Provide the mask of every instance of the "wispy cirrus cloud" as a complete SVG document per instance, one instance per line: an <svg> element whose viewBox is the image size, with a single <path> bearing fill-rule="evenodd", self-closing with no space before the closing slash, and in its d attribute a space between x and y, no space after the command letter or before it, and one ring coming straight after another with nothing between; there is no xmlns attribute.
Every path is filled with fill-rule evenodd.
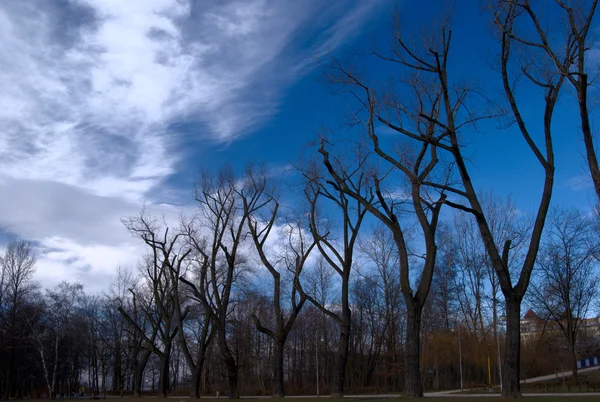
<svg viewBox="0 0 600 402"><path fill-rule="evenodd" d="M0 99L0 119L6 129L1 138L0 157L10 176L53 180L82 186L100 195L122 194L124 179L131 188L132 195L140 195L172 171L177 158L178 137L167 131L170 123L189 119L206 124L206 130L197 135L219 141L229 141L246 134L275 112L284 89L310 66L312 56L333 50L351 33L355 32L378 2L362 2L353 7L326 5L313 1L290 3L261 0L220 2L160 0L81 0L65 2L39 0L31 2L8 2L0 5L0 57L0 83L3 89Z"/></svg>
<svg viewBox="0 0 600 402"><path fill-rule="evenodd" d="M581 175L574 176L567 179L564 183L564 185L574 191L587 190L593 188L593 183L590 174L579 174Z"/></svg>
<svg viewBox="0 0 600 402"><path fill-rule="evenodd" d="M316 0L285 2L274 0L197 1L191 0L34 0L0 2L0 156L0 190L6 199L0 225L18 236L53 245L52 266L56 266L60 243L68 256L60 261L68 266L74 257L70 253L85 255L89 264L94 265L93 252L86 254L86 248L110 247L130 253L118 219L146 201L147 194L178 168L186 138L170 128L180 123L193 122L199 131L185 134L211 141L227 143L252 132L277 112L286 88L312 68L312 58L334 50L358 32L381 2L324 3ZM68 216L82 204L103 205L99 214L90 209L66 226L59 222L60 216ZM45 233L30 231L32 216L44 221ZM108 232L98 237L88 222L96 219L107 220L99 227Z"/></svg>

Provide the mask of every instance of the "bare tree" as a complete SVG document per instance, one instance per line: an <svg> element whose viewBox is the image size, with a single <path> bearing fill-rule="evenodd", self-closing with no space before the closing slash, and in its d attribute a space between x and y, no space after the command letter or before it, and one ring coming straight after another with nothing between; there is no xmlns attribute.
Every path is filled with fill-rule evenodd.
<svg viewBox="0 0 600 402"><path fill-rule="evenodd" d="M454 231L448 242L454 254L453 261L458 274L457 289L459 293L457 300L464 314L470 322L469 330L474 332L477 342L483 342L491 348L492 344L488 336L491 332L496 343L496 350L500 379L502 383L502 375L499 336L497 329L498 323L498 311L502 306L498 299L500 290L499 281L479 232L475 218L471 215L466 215L459 210L455 210L454 217ZM497 248L501 247L510 239L510 250L508 263L511 268L522 263L523 249L530 226L525 216L521 216L510 197L503 199L490 191L478 194ZM484 312L491 309L491 327L487 321L490 317ZM489 355L493 354L490 348Z"/></svg>
<svg viewBox="0 0 600 402"><path fill-rule="evenodd" d="M103 305L102 300L96 296L88 296L83 294L80 308L81 318L85 325L86 330L84 338L88 341L88 352L89 360L88 371L88 376L90 391L96 395L102 394L106 398L107 388L106 381L111 360L113 368L118 367L119 363L115 359L114 352L119 349L118 345L121 339L115 340L112 336L111 330L115 330L109 325L113 316L121 317L116 306L109 304Z"/></svg>
<svg viewBox="0 0 600 402"><path fill-rule="evenodd" d="M125 386L125 374L127 362L127 340L126 333L127 321L119 311L118 308L125 300L129 298L130 291L135 285L135 279L129 269L119 266L115 277L109 286L108 291L101 302L105 319L104 323L107 328L107 339L105 339L107 346L112 351L112 391L117 391L123 394Z"/></svg>
<svg viewBox="0 0 600 402"><path fill-rule="evenodd" d="M526 64L521 64L521 70L530 82L544 92L543 118L542 122L543 132L543 142L539 146L532 136L519 107L514 92L513 79L509 71L513 60L514 41L511 34L520 14L514 5L508 4L495 10L495 22L500 28L500 71L505 95L510 107L511 114L528 146L544 171L543 190L527 244L525 255L517 282L513 285L509 263L511 243L513 239L507 239L502 247L498 244L469 174L465 161L460 149L457 133L454 129L450 134L451 150L456 162L464 189L458 193L468 200L468 207L458 204L453 206L471 213L475 217L486 249L499 281L500 287L505 298L507 324L502 394L506 396L520 396L520 306L529 285L531 275L538 252L553 190L555 164L552 131L552 121L558 96L565 79L563 75L548 74L544 71L540 72ZM568 48L562 62L565 66L573 56Z"/></svg>
<svg viewBox="0 0 600 402"><path fill-rule="evenodd" d="M30 296L36 291L37 286L33 281L33 276L35 272L37 259L29 242L22 240L9 242L4 256L0 256L0 328L3 347L6 351L6 358L0 366L4 379L3 383L4 387L0 391L5 398L9 398L15 392L20 381L18 377L18 350L27 346L26 335L29 331L24 315Z"/></svg>
<svg viewBox="0 0 600 402"><path fill-rule="evenodd" d="M516 5L502 4L494 13L495 22L499 27L499 68L502 85L508 104L508 112L543 171L543 190L527 246L527 250L517 282L513 283L508 263L511 238L503 246L498 246L470 173L470 169L465 158L461 130L480 120L498 115L502 112L496 108L478 108L474 102L485 105L490 103L486 97L461 83L453 83L449 69L452 32L446 21L439 30L425 39L423 48L411 47L399 28L391 54L376 54L379 58L389 62L409 77L399 83L400 88L393 87L378 98L375 88L369 86L350 69L336 68L341 72L339 81L356 89L353 93L368 116L361 119L365 125L375 153L381 154L380 138L375 133L379 123L396 132L406 139L419 142L423 146L414 161L423 162L423 157L430 151L432 160L437 160L439 151L441 160L451 164L457 177L445 175L431 176L426 163L421 173L409 172L417 178L415 188L429 187L449 194L448 198L439 200L452 207L469 213L474 216L487 253L498 279L505 301L507 317L506 355L504 361L503 396L520 396L520 306L529 284L531 274L538 251L554 184L554 151L551 125L557 99L565 77L559 74L548 74L524 65L521 71L533 86L539 88L544 96L541 144L535 141L523 117L514 93L514 78L511 72L515 60L513 52L515 43L511 35L516 20L521 16ZM433 246L435 237L431 230L438 222L421 220L424 233L432 234L429 240ZM562 60L565 65L570 62L572 55L569 50ZM415 203L424 199L418 192L413 191ZM347 181L348 175L340 175L338 182ZM416 131L407 128L409 123L423 131ZM435 201L428 204L432 207L437 205Z"/></svg>
<svg viewBox="0 0 600 402"><path fill-rule="evenodd" d="M82 299L83 293L83 285L75 283L62 282L53 289L46 291L45 306L42 319L34 328L32 324L31 329L36 341L36 348L39 354L44 377L48 391L49 397L53 400L56 396L56 390L58 375L60 345L73 324L72 320Z"/></svg>
<svg viewBox="0 0 600 402"><path fill-rule="evenodd" d="M468 322L468 326L475 341L481 341L486 335L486 326L484 322L484 314L485 282L487 278L488 258L475 224L471 216L460 214L455 214L454 224L455 230L455 237L451 240L457 255L453 262L457 265L457 290L460 294L458 301L462 311Z"/></svg>
<svg viewBox="0 0 600 402"><path fill-rule="evenodd" d="M182 232L169 233L169 227L165 224L161 230L159 222L142 213L138 216L124 219L123 221L128 230L135 236L140 238L149 246L151 250L144 260L141 266L152 296L153 307L157 310L147 313L148 320L157 331L159 343L148 337L145 330L137 326L136 322L122 307L119 311L145 340L148 346L160 359L159 394L165 398L169 389L169 371L171 354L174 340L179 330L180 306L178 296L179 291L177 278L187 257L192 251L181 242ZM175 270L175 280L170 270Z"/></svg>
<svg viewBox="0 0 600 402"><path fill-rule="evenodd" d="M264 189L247 179L238 180L230 167L222 168L214 177L210 172L204 172L200 181L195 188L195 197L200 209L199 215L185 224L186 237L193 251L192 256L196 260L195 279L183 276L179 278L189 287L197 301L202 304L202 308L211 316L216 329L217 342L226 371L230 398L239 398L238 377L238 363L228 341L228 317L234 313L236 296L234 286L244 272L245 257L242 249L246 236L246 227L250 212L255 210L261 199ZM246 209L242 199L247 201Z"/></svg>
<svg viewBox="0 0 600 402"><path fill-rule="evenodd" d="M598 280L593 258L598 246L594 244L590 245L589 239L591 234L591 222L578 211L574 210L557 209L551 213L543 247L537 261L536 277L532 287L531 298L537 312L543 319L553 321L566 338L570 355L574 381L578 382L576 344L578 335L591 306L598 294Z"/></svg>
<svg viewBox="0 0 600 402"><path fill-rule="evenodd" d="M593 84L594 76L590 77L590 72L596 75L596 67L593 60L589 53L594 47L594 29L592 24L598 4L598 0L571 2L573 1L555 0L543 5L535 2L514 0L502 0L506 7L514 7L518 13L522 13L530 23L532 34L526 35L531 31L526 29L522 33L512 29L507 32L512 38L530 49L542 51L547 57L550 67L545 67L554 73L553 69L566 79L573 89L579 112L582 136L585 148L585 156L596 194L600 200L600 168L594 142L594 135L590 117L591 107L589 97L589 89ZM547 28L544 24L545 13L556 14L562 18L553 19ZM562 27L562 38L557 38L555 34L558 30L557 25Z"/></svg>
<svg viewBox="0 0 600 402"><path fill-rule="evenodd" d="M402 353L402 326L401 318L404 313L401 309L401 296L397 291L400 285L399 266L399 258L394 239L391 233L383 224L379 223L373 228L370 236L362 239L359 243L359 249L362 255L366 257L365 265L374 264L376 272L372 276L380 288L383 294L385 331L386 338L384 343L385 347L384 353L386 357L389 372L398 372L397 366L399 365ZM398 376L393 376L390 381L392 386L397 387Z"/></svg>
<svg viewBox="0 0 600 402"><path fill-rule="evenodd" d="M147 345L153 345L156 340L158 332L158 327L152 324L151 318L154 313L153 304L153 297L146 287L133 285L128 290L132 297L118 300L119 312L123 310L136 325L130 325L126 327L125 331L129 336L129 354L128 358L133 372L133 395L141 398L144 379L144 374L149 360L152 353L152 347Z"/></svg>
<svg viewBox="0 0 600 402"><path fill-rule="evenodd" d="M123 358L123 370L127 371L131 380L131 389L135 397L141 397L145 370L152 351L151 347L147 345L147 340L150 340L150 344L154 344L159 329L151 324L150 318L155 310L153 306L153 295L145 285L143 274L137 278L126 268L118 267L116 276L110 286L107 298L107 306L117 312L125 324L120 332L123 336L120 340ZM94 368L89 386L94 390L94 375L98 377L98 369ZM113 322L120 322L112 310L108 314ZM92 335L92 348L94 348L96 340ZM125 312L129 319L125 318L121 310ZM98 381L95 379L95 388L98 388ZM137 325L131 325L130 319ZM145 334L140 333L141 328Z"/></svg>
<svg viewBox="0 0 600 402"><path fill-rule="evenodd" d="M21 240L10 242L4 255L0 259L0 263L2 267L2 279L5 286L4 292L9 300L9 315L8 319L14 324L19 307L26 295L28 283L32 278L35 271L37 259L33 252L31 244L27 241Z"/></svg>
<svg viewBox="0 0 600 402"><path fill-rule="evenodd" d="M198 305L194 306L191 299L193 295L185 295L182 291L174 292L175 315L179 329L178 333L180 347L186 362L191 372L191 377L192 387L191 398L200 398L200 391L203 369L206 359L207 350L213 339L217 328L212 324L212 316L206 312L202 305ZM171 281L178 281L185 273L181 271L181 266L170 267ZM196 328L192 337L186 338L185 325L186 317L190 318Z"/></svg>
<svg viewBox="0 0 600 402"><path fill-rule="evenodd" d="M438 328L447 331L454 331L460 305L460 291L457 285L458 268L456 262L457 255L454 240L457 235L447 224L440 224L438 231L438 242L439 246L436 264L432 280L432 298L427 302L430 304L428 312L431 316L428 319L435 322Z"/></svg>
<svg viewBox="0 0 600 402"><path fill-rule="evenodd" d="M308 242L300 221L286 223L280 234L287 237L285 245L280 252L270 256L265 244L274 230L277 231L276 223L279 209L279 202L270 193L265 193L261 190L263 194L260 200L252 205L252 199L243 196L244 212L249 215L248 226L252 240L262 263L273 279L272 307L274 315L274 324L271 330L261 322L256 314L252 315L257 329L268 336L273 342L273 385L272 392L273 396L281 398L285 395L284 388L284 349L289 334L298 316L306 301L306 295L299 294L297 284L307 259L315 245L315 241ZM282 272L285 276L286 271L292 274L291 280L292 288L289 294L289 311L286 315L282 297L286 289L282 289ZM267 186L267 179L264 174L248 172L247 180L251 181L253 186L263 189ZM268 208L271 210L266 215L262 214L263 210Z"/></svg>
<svg viewBox="0 0 600 402"><path fill-rule="evenodd" d="M446 199L449 169L444 160L438 157L439 148L447 148L442 142L448 131L439 127L438 122L447 115L440 91L443 86L425 72L432 72L433 64L417 65L425 62L409 49L398 33L399 43L394 57L380 57L408 68L409 73L380 94L356 73L352 67L346 67L336 60L332 62L328 77L334 84L342 85L357 102L359 108L350 112L350 126L359 127L364 137L363 142L359 140L354 162L349 164L340 157L344 151L330 155L330 147L323 140L319 149L325 167L335 188L356 200L391 231L399 257L400 277L400 286L407 310L406 346L404 351L405 395L419 398L423 393L419 370L420 336L421 314L430 288L437 252L436 233L441 208ZM381 139L378 132L381 123L406 137L393 145ZM408 236L416 232L424 244L422 252L414 253L410 248ZM430 44L430 50L441 44L445 55L449 39L444 27L440 36ZM422 268L416 291L412 288L411 279L416 268ZM417 59L412 63L401 58L399 51L406 51ZM396 93L394 84L401 85L401 93L409 94L406 100ZM397 124L387 119L388 114L401 121ZM408 216L414 220L414 225L407 222ZM445 65L440 59L438 65Z"/></svg>
<svg viewBox="0 0 600 402"><path fill-rule="evenodd" d="M351 373L361 386L370 387L380 357L383 351L388 329L391 323L389 312L386 305L386 300L383 296L379 278L375 275L364 275L352 282L351 297L353 308L353 352L351 356L354 369Z"/></svg>
<svg viewBox="0 0 600 402"><path fill-rule="evenodd" d="M353 267L355 247L362 224L367 212L362 203L348 196L332 182L328 181L314 165L310 165L302 173L307 180L305 194L310 206L309 221L309 228L318 249L325 262L339 277L341 289L339 308L335 309L320 303L316 297L305 292L300 282L297 282L298 288L307 298L310 302L335 321L339 328L339 341L336 362L336 377L332 392L332 397L343 397L346 374L349 343L352 321L350 305L350 288L351 272ZM321 208L331 208L339 216L339 238L331 234L332 228L337 222L325 219L320 213ZM358 186L365 183L361 182Z"/></svg>
<svg viewBox="0 0 600 402"><path fill-rule="evenodd" d="M422 183L428 181L438 161L436 147L426 143L414 153L410 150L397 154L383 150L374 131L373 113L375 104L372 91L365 86L346 70L339 68L344 77L364 91L369 112L367 119L362 121L373 146L373 153L389 166L382 172L361 169L367 164L367 155L355 162L355 167L349 168L337 158L332 157L322 141L319 150L330 178L328 182L334 190L357 201L364 210L368 211L386 226L392 232L399 258L400 274L400 287L407 309L406 347L404 352L405 368L405 395L412 397L422 397L419 362L421 313L431 284L437 249L435 236L440 210L446 195L431 198ZM403 227L402 216L408 207L415 215L425 244L424 251L417 260L423 262L420 280L416 291L412 290L410 267L418 264L410 261L412 252L409 245L406 227ZM408 195L394 193L394 187L403 182L389 173L395 171L401 172L401 178L408 181ZM429 132L433 124L416 126L416 136L434 134Z"/></svg>
<svg viewBox="0 0 600 402"><path fill-rule="evenodd" d="M163 395L169 388L169 369L173 362L171 349L181 351L191 372L191 398L199 398L202 372L206 356L206 351L215 333L210 317L201 310L192 308L188 294L179 287L180 276L184 276L187 267L191 262L187 257L192 253L192 249L184 238L185 231L178 230L169 236L169 228L164 224L163 235L159 237L157 221L142 214L138 217L128 219L124 222L131 232L140 237L153 251L146 259L146 270L143 275L150 278L152 294L151 302L156 306L155 314L146 314L152 328L152 337L146 336L146 328L135 326L138 334L142 334L145 342L153 352L161 358L161 368L159 380L159 392ZM194 322L199 325L199 331L193 340L188 339L184 330L186 319L193 309ZM137 322L130 314L126 314L130 323ZM145 366L149 355L143 354L142 361ZM179 344L172 343L177 335ZM178 370L175 370L173 378L177 379ZM180 363L175 357L176 367ZM162 349L157 345L162 345Z"/></svg>

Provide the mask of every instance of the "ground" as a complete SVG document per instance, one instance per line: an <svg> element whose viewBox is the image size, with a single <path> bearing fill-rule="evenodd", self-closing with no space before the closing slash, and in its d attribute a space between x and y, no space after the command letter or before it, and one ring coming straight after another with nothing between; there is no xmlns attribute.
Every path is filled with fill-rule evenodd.
<svg viewBox="0 0 600 402"><path fill-rule="evenodd" d="M600 393L592 395L579 395L565 396L564 394L552 396L525 396L526 401L545 402L557 402L562 401L566 402L585 401L596 401L600 402ZM498 395L489 395L485 396L477 395L460 395L456 394L452 396L446 396L428 397L420 399L420 401L435 402L489 402L490 398L497 399ZM312 397L289 398L281 399L273 399L266 397L241 399L267 399L274 402L320 402L324 400L328 402L341 402L341 399L334 399L327 397L320 398ZM122 402L139 402L144 400L154 402L169 402L190 401L186 398L176 397L170 397L166 399L154 397L135 398L129 397L124 398L110 397L106 399L120 400ZM389 402L404 401L409 398L391 397L346 397L344 401L375 402ZM223 398L202 398L202 402L224 402L229 399ZM27 401L34 402L49 402L45 399L33 399Z"/></svg>

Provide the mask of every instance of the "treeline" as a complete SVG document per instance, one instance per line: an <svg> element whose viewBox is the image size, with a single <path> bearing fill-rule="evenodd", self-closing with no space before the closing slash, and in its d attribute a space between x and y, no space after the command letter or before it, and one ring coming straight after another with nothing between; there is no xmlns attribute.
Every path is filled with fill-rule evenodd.
<svg viewBox="0 0 600 402"><path fill-rule="evenodd" d="M101 395L214 395L220 393L258 395L402 392L406 384L407 307L400 293L399 257L394 240L387 228L372 220L350 225L346 236L337 225L353 212L360 219L361 208L338 211L329 204L327 218L317 212L321 194L307 191L303 209L280 206L274 181L265 172L249 169L244 176L236 176L227 168L212 176L206 173L196 190L197 214L175 220L153 218L146 213L124 219L125 226L148 246L137 270L120 268L109 289L102 295L86 295L81 285L65 282L44 292L33 280L35 257L31 245L25 241L11 242L1 261L0 379L4 398L88 394ZM438 390L499 385L501 372L498 365L505 351L504 308L497 279L470 217L458 213L440 227L440 248L421 322L419 376L425 390ZM581 326L597 300L597 222L575 210L558 209L550 215L528 304L547 322L566 324L566 314L573 316L576 329L572 337L566 332L541 330L523 344L522 369L524 378L570 368L570 358L596 356L600 351L599 334ZM505 235L518 240L530 226L509 198L501 202L490 193L481 198ZM558 299L562 285L572 287L570 305ZM559 280L576 264L578 269L568 282ZM415 265L421 245L413 242ZM515 264L523 253L515 246Z"/></svg>

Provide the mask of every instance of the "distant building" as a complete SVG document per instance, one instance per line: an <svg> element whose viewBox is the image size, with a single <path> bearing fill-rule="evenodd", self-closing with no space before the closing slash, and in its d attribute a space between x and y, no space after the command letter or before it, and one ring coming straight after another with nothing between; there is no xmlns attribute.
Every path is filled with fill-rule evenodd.
<svg viewBox="0 0 600 402"><path fill-rule="evenodd" d="M553 320L545 320L537 315L532 309L529 309L520 321L521 333L521 341L524 342L540 338L542 334L551 334L562 333L557 323ZM600 317L592 318L583 319L580 325L579 332L591 336L600 336Z"/></svg>
<svg viewBox="0 0 600 402"><path fill-rule="evenodd" d="M540 335L544 330L544 324L546 324L533 310L529 309L520 321L521 335L521 341L525 342L533 339Z"/></svg>

